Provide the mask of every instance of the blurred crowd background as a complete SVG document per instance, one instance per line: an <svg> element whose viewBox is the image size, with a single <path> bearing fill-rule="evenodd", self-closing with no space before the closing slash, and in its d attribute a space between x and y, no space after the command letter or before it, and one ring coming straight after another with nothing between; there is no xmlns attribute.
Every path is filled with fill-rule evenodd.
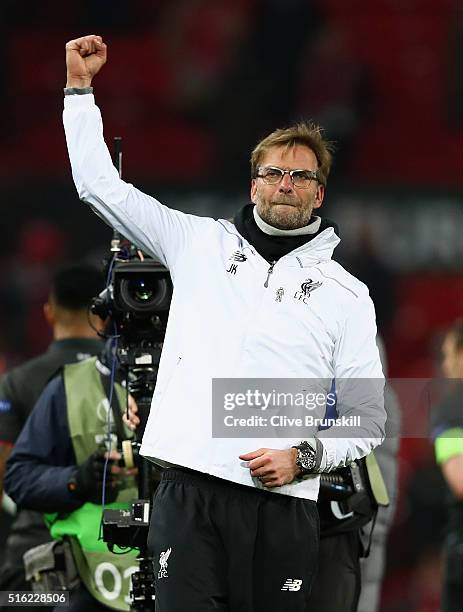
<svg viewBox="0 0 463 612"><path fill-rule="evenodd" d="M338 222L342 241L337 258L368 285L377 309L379 327L387 347L390 377L423 378L439 375L442 334L463 311L463 171L463 1L457 0L110 0L52 1L2 0L0 27L0 111L3 119L0 134L0 196L2 203L2 272L0 276L0 372L44 350L51 338L41 312L54 268L65 260L84 257L97 262L108 252L111 231L77 199L71 177L61 123L62 89L65 83L64 44L69 39L90 33L101 34L109 47L109 62L94 82L96 99L103 111L107 143L115 136L123 137L123 177L173 207L203 215L226 217L248 201L250 152L257 140L272 130L304 117L321 123L338 148L322 214ZM401 440L399 501L390 538L382 604L382 612L433 612L438 610L444 516L442 479L434 463L431 443L423 436ZM412 419L428 419L415 411ZM407 405L401 405L406 420Z"/></svg>

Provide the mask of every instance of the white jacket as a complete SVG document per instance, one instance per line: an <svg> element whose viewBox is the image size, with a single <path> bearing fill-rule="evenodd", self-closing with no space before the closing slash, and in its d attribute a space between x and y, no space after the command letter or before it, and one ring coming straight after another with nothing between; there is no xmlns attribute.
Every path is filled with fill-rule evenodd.
<svg viewBox="0 0 463 612"><path fill-rule="evenodd" d="M80 198L87 203L111 226L168 267L174 284L174 291L156 387L141 450L142 455L157 461L180 465L249 486L260 487L238 455L261 448L287 448L300 442L300 438L212 438L211 389L213 378L271 378L337 379L337 386L342 386L342 379L382 379L382 372L375 340L376 330L374 309L366 287L330 258L339 240L332 228L326 229L306 244L280 259L269 274L269 265L228 221L194 216L170 209L120 179L104 142L101 116L92 94L65 96L64 124L74 180ZM385 420L381 382L372 389L367 383L362 397L357 397L355 406L338 401L338 413L367 417L368 424L359 437L342 438L342 427L333 427L319 435L324 447L322 467L329 470L363 456L382 441ZM318 494L319 480L315 475L271 491L315 500ZM320 285L306 296L300 286L309 279ZM235 272L227 272L235 264Z"/></svg>

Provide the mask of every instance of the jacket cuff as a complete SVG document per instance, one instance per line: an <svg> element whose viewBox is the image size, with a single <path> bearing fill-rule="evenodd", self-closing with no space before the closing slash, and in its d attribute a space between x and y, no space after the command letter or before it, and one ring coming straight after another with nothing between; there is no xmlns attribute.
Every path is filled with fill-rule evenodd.
<svg viewBox="0 0 463 612"><path fill-rule="evenodd" d="M78 88L74 87L65 87L64 90L64 96L75 95L81 95L92 94L93 92L93 87Z"/></svg>

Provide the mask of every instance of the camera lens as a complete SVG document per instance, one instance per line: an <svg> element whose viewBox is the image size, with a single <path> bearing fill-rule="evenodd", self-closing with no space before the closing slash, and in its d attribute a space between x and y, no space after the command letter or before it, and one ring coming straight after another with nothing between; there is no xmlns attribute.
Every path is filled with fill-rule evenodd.
<svg viewBox="0 0 463 612"><path fill-rule="evenodd" d="M147 313L152 313L158 310L169 310L171 292L167 278L161 278L158 276L146 274L142 275L135 275L129 279L121 279L120 286L120 294L118 298L118 305L121 310L126 311L131 311L138 314Z"/></svg>
<svg viewBox="0 0 463 612"><path fill-rule="evenodd" d="M136 301L144 304L152 298L154 293L154 288L152 282L147 282L143 279L134 279L136 280L129 281L128 290L133 297Z"/></svg>

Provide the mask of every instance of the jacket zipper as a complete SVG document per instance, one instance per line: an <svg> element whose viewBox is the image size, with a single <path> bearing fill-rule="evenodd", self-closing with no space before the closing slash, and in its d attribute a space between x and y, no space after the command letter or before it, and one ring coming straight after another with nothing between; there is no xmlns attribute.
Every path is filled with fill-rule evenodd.
<svg viewBox="0 0 463 612"><path fill-rule="evenodd" d="M276 261L273 261L270 266L267 273L267 278L264 284L264 288L268 288L268 284L269 282L270 276L273 272L273 269L276 263Z"/></svg>

